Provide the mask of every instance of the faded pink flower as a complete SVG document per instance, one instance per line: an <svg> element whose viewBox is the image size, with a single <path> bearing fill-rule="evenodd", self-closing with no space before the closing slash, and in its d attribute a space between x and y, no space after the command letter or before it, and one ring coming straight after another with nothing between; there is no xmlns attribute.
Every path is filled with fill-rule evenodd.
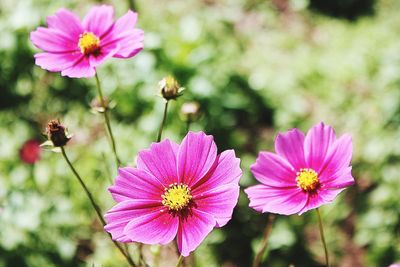
<svg viewBox="0 0 400 267"><path fill-rule="evenodd" d="M400 267L400 263L394 263L389 266L387 267Z"/></svg>
<svg viewBox="0 0 400 267"><path fill-rule="evenodd" d="M121 58L128 58L132 57L142 50L143 44L144 34L142 30L135 28L137 17L136 13L129 11L114 23L114 10L112 6L101 5L93 7L81 22L77 16L67 9L60 9L55 15L47 17L48 28L40 27L35 31L31 32L30 37L35 46L44 51L35 55L35 63L44 69L55 72L61 71L61 75L75 78L88 77L93 77L96 71L96 67L102 63L108 58L112 57Z"/></svg>
<svg viewBox="0 0 400 267"><path fill-rule="evenodd" d="M40 160L41 155L41 151L40 142L34 139L30 139L25 142L24 143L20 149L19 153L20 159L24 162L28 164L34 164L39 160Z"/></svg>
<svg viewBox="0 0 400 267"><path fill-rule="evenodd" d="M227 150L217 156L217 149L212 136L208 136L201 132L197 133L189 132L180 145L167 139L159 143L153 143L150 148L139 153L137 163L137 168L129 167L120 168L114 185L108 189L117 203L105 216L107 223L105 230L112 234L113 239L122 242L139 242L147 244L165 244L171 242L176 236L179 250L183 256L188 256L191 251L195 250L214 227L222 227L230 220L239 195L239 187L238 183L242 173L240 166L240 160L236 158L233 150Z"/></svg>
<svg viewBox="0 0 400 267"><path fill-rule="evenodd" d="M333 201L337 195L347 187L355 183L352 176L350 163L352 155L352 141L350 135L346 134L337 139L334 130L329 126L320 123L309 130L306 136L297 128L278 135L275 142L275 153L267 152L260 152L256 162L251 167L252 173L261 184L249 187L245 191L250 200L249 206L260 212L267 212L288 215L296 213L301 214L309 210Z"/></svg>

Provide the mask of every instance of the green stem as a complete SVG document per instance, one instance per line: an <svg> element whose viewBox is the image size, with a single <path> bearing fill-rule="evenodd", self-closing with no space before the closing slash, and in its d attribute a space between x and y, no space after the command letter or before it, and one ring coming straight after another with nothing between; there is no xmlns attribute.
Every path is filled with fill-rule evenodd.
<svg viewBox="0 0 400 267"><path fill-rule="evenodd" d="M176 265L176 267L180 267L183 261L184 258L181 254Z"/></svg>
<svg viewBox="0 0 400 267"><path fill-rule="evenodd" d="M33 188L39 192L39 188L36 182L35 177L35 164L32 164L28 166L29 168L29 174L32 184Z"/></svg>
<svg viewBox="0 0 400 267"><path fill-rule="evenodd" d="M256 255L252 266L254 267L258 267L260 265L262 257L266 248L268 244L269 237L272 229L274 218L275 220L275 215L270 213L268 215L267 222L266 226L265 226L263 238L261 245Z"/></svg>
<svg viewBox="0 0 400 267"><path fill-rule="evenodd" d="M167 114L168 105L169 101L167 100L165 104L164 113L163 112L163 117L160 127L157 139L157 142L160 142L161 140L162 133L164 125L166 120Z"/></svg>
<svg viewBox="0 0 400 267"><path fill-rule="evenodd" d="M319 209L318 207L316 210L318 216L319 228L320 234L324 248L325 256L326 266L329 267L330 267L328 251L326 243L324 234L323 225Z"/></svg>
<svg viewBox="0 0 400 267"><path fill-rule="evenodd" d="M95 201L91 193L87 187L83 180L74 167L70 161L65 151L64 147L61 147L61 151L64 158L73 173L78 180L80 184L84 190L91 203L92 206L95 210L98 217L98 218L104 227L106 223L102 215L102 213L99 207ZM108 232L108 235L111 240L118 249L123 255L126 259L131 267L136 267L135 263L133 261L130 257L124 250L120 244L113 240L112 241L112 237Z"/></svg>
<svg viewBox="0 0 400 267"><path fill-rule="evenodd" d="M143 244L141 243L138 244L139 260L140 264L145 267L149 267L150 266L146 263L143 253Z"/></svg>
<svg viewBox="0 0 400 267"><path fill-rule="evenodd" d="M102 90L99 78L97 73L96 72L95 76L97 87L98 92L100 100L100 103L104 110L103 111L106 127L109 135L113 152L117 166L117 169L121 164L121 162L118 156L117 151L116 145L111 126L110 119L108 113L108 108L105 103L103 96Z"/></svg>
<svg viewBox="0 0 400 267"><path fill-rule="evenodd" d="M186 123L186 133L185 134L189 132L190 128L192 122L191 119L188 119Z"/></svg>
<svg viewBox="0 0 400 267"><path fill-rule="evenodd" d="M135 0L128 0L128 4L130 9L133 11L137 12L136 7Z"/></svg>

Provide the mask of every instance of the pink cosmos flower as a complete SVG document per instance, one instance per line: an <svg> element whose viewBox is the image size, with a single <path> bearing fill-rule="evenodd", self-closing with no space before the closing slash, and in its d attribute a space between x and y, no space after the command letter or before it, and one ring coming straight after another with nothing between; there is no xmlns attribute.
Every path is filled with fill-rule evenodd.
<svg viewBox="0 0 400 267"><path fill-rule="evenodd" d="M400 263L394 263L389 266L387 267L400 267Z"/></svg>
<svg viewBox="0 0 400 267"><path fill-rule="evenodd" d="M346 134L337 139L333 128L326 126L321 122L310 129L306 136L297 128L278 135L275 142L275 153L267 152L260 152L255 164L251 166L252 173L261 184L249 187L245 191L250 200L249 206L260 212L267 212L288 215L296 213L300 214L330 202L334 200L337 195L347 187L355 183L352 176L350 163L352 155L352 141L350 136Z"/></svg>
<svg viewBox="0 0 400 267"><path fill-rule="evenodd" d="M122 242L139 242L147 244L165 244L171 242L176 236L179 250L182 255L186 256L198 246L214 227L222 227L230 220L239 195L239 187L238 183L242 173L240 166L240 160L236 158L233 150L227 150L217 156L217 149L212 136L206 135L202 132L197 133L189 132L180 145L167 139L159 143L153 143L150 148L139 153L136 168L130 167L120 168L115 184L108 189L117 203L105 216L107 223L105 230L112 234L113 239Z"/></svg>
<svg viewBox="0 0 400 267"><path fill-rule="evenodd" d="M102 63L108 58L112 57L121 58L128 58L132 57L142 50L143 44L144 34L142 30L135 28L137 17L136 13L129 11L114 23L114 10L112 6L101 5L93 7L81 22L79 18L69 10L63 9L58 10L55 15L47 17L48 28L40 27L35 31L31 32L30 37L35 46L44 51L35 55L35 63L44 69L55 72L61 71L61 75L65 76L78 78L85 77L93 77L96 71L96 67Z"/></svg>

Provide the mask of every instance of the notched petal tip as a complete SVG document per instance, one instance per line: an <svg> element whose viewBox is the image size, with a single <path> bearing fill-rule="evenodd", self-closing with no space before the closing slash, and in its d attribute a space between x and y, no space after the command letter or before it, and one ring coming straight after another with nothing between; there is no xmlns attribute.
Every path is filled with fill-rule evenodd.
<svg viewBox="0 0 400 267"><path fill-rule="evenodd" d="M136 25L138 16L138 13L131 10L128 10L125 14L124 16L130 17L128 18L132 21L130 21L133 25L134 26Z"/></svg>

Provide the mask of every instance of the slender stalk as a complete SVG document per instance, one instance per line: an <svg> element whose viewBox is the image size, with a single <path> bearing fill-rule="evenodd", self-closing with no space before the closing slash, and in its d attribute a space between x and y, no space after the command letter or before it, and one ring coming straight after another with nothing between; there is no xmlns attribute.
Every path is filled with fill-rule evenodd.
<svg viewBox="0 0 400 267"><path fill-rule="evenodd" d="M117 151L116 145L111 126L110 119L108 113L108 108L105 103L103 96L102 90L99 78L97 73L96 72L95 76L97 87L98 92L100 100L100 103L104 110L103 112L106 126L110 139L111 144L113 152L117 166L117 169L121 164L121 162L118 156Z"/></svg>
<svg viewBox="0 0 400 267"><path fill-rule="evenodd" d="M267 223L264 230L263 239L260 247L256 255L252 266L254 267L258 267L260 265L262 257L266 248L268 244L269 237L272 229L274 218L275 220L275 215L270 213L269 212L267 219Z"/></svg>
<svg viewBox="0 0 400 267"><path fill-rule="evenodd" d="M32 187L33 186L35 190L39 191L39 188L36 182L35 177L35 169L34 171L35 167L35 164L32 164L28 166L29 168L29 175L32 183Z"/></svg>
<svg viewBox="0 0 400 267"><path fill-rule="evenodd" d="M157 139L157 142L160 142L161 140L162 133L164 125L166 120L167 115L168 103L169 103L168 99L165 103L164 114L163 112L163 117L160 127Z"/></svg>
<svg viewBox="0 0 400 267"><path fill-rule="evenodd" d="M319 228L320 234L324 248L325 256L326 266L329 267L330 267L328 251L326 243L324 234L323 225L319 209L318 207L316 210L318 216Z"/></svg>
<svg viewBox="0 0 400 267"><path fill-rule="evenodd" d="M81 185L90 201L97 214L98 218L104 227L106 223L102 215L102 213L99 207L95 201L91 193L87 187L83 180L74 167L66 154L64 147L61 147L61 151L64 158L73 173ZM108 235L111 240L118 249L123 255L126 259L131 267L136 267L135 263L133 261L129 255L124 250L120 244L113 240L111 236L108 232Z"/></svg>
<svg viewBox="0 0 400 267"><path fill-rule="evenodd" d="M182 264L184 257L181 255L180 254L178 261L176 265L176 267L180 267Z"/></svg>
<svg viewBox="0 0 400 267"><path fill-rule="evenodd" d="M112 175L107 165L105 164L103 164L104 170L106 174L108 182L110 183L108 184L113 184L113 182ZM102 153L101 154L103 162L107 162L107 158L105 153L104 152Z"/></svg>
<svg viewBox="0 0 400 267"><path fill-rule="evenodd" d="M135 0L127 0L129 7L132 11L137 11L136 8Z"/></svg>
<svg viewBox="0 0 400 267"><path fill-rule="evenodd" d="M188 119L186 123L186 133L188 133L189 132L192 121L191 119Z"/></svg>
<svg viewBox="0 0 400 267"><path fill-rule="evenodd" d="M143 244L141 243L138 244L139 260L140 264L145 267L149 267L150 266L146 263L143 253Z"/></svg>

